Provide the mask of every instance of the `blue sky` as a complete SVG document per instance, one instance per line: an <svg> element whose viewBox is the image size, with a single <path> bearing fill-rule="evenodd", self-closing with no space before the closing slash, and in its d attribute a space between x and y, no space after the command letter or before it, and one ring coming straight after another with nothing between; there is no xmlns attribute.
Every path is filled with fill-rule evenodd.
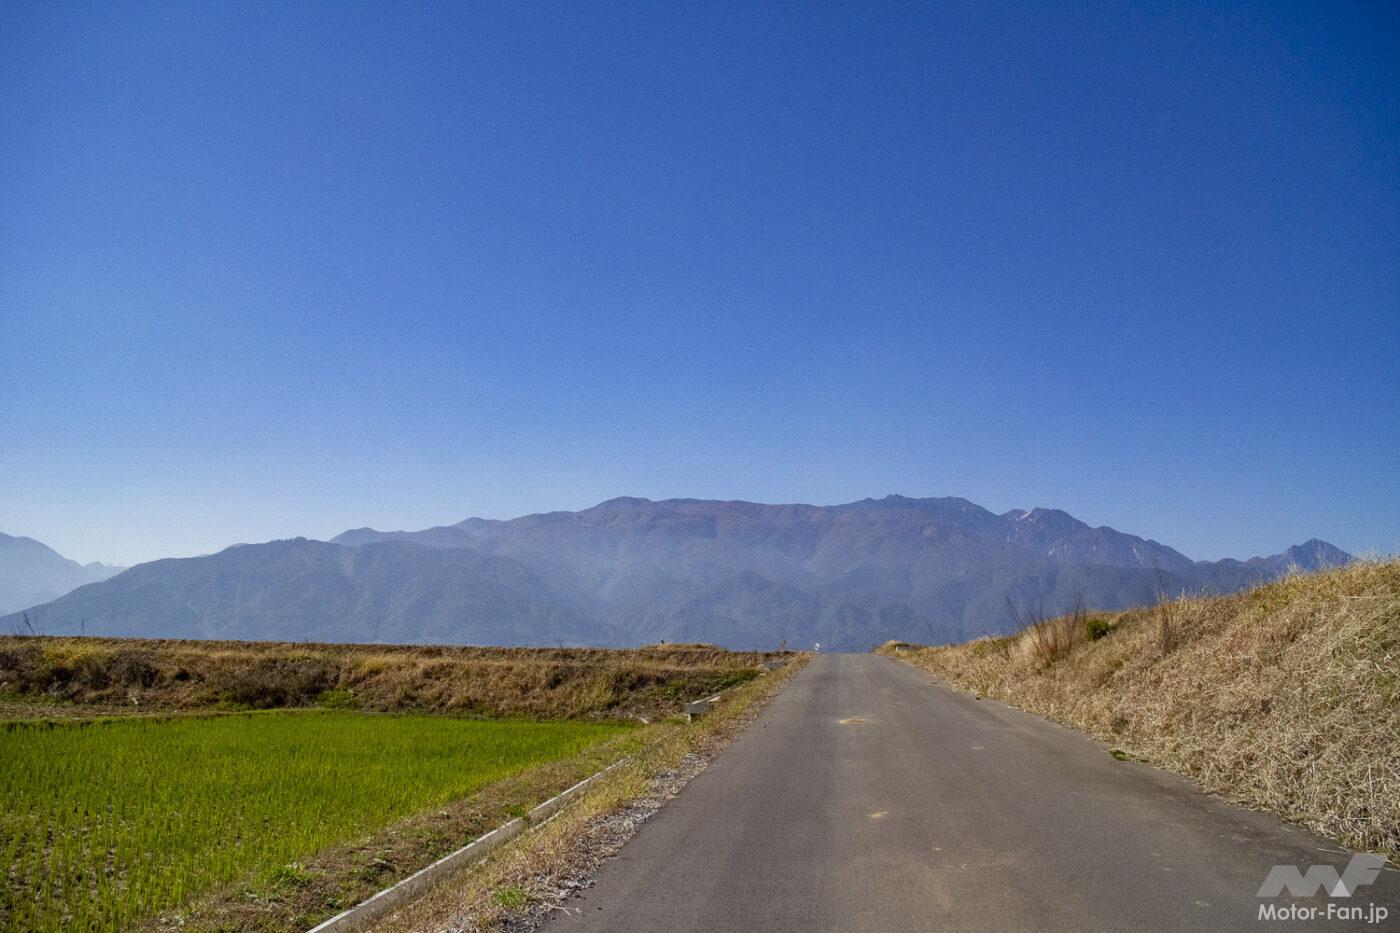
<svg viewBox="0 0 1400 933"><path fill-rule="evenodd" d="M619 494L831 503L890 493L964 496L995 510L1044 505L1163 541L1201 559L1269 553L1316 534L1351 550L1400 550L1400 15L1394 5L1210 4L40 4L0 5L0 531L34 536L81 560L135 561L299 534L324 538L351 526L410 527L587 505Z"/></svg>

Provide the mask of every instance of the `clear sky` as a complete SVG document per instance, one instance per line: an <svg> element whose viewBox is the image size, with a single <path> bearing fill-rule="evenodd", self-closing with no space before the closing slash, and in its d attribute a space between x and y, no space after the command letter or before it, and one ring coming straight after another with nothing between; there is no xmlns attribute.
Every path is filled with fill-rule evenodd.
<svg viewBox="0 0 1400 933"><path fill-rule="evenodd" d="M1400 550L1400 8L1393 4L607 3L14 3L0 4L0 531L33 536L78 559L129 562L293 535L328 537L348 527L406 528L592 504L620 494L831 503L890 493L964 496L997 511L1040 504L1166 542L1199 559L1269 553L1315 535L1353 550Z"/></svg>

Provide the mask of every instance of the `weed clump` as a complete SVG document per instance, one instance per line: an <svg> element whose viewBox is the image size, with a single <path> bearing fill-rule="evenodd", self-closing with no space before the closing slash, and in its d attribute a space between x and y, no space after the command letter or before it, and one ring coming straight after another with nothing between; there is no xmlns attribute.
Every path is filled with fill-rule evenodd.
<svg viewBox="0 0 1400 933"><path fill-rule="evenodd" d="M1117 625L1104 617L1090 617L1084 621L1084 636L1089 641L1096 641L1112 633Z"/></svg>

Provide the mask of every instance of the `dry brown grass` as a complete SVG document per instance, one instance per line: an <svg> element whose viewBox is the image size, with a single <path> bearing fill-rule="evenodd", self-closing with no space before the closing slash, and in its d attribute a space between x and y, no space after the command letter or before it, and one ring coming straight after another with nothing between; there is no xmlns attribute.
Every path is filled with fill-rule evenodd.
<svg viewBox="0 0 1400 933"><path fill-rule="evenodd" d="M1400 853L1400 560L1362 562L1342 569L1295 576L1230 597L1173 599L1153 608L1080 619L1077 625L1054 619L1055 632L1024 631L1018 635L938 648L885 647L881 650L910 661L966 689L1082 729L1146 761L1190 775L1207 790L1300 823L1358 849ZM1073 642L1047 664L1044 643L1066 637Z"/></svg>
<svg viewBox="0 0 1400 933"><path fill-rule="evenodd" d="M641 716L649 719L676 711L683 703L754 678L767 654L726 651L707 645L659 646L627 650L441 647L33 637L0 637L0 698L8 708L50 715L56 706L131 712L288 707L317 705L378 711L419 711L544 718Z"/></svg>
<svg viewBox="0 0 1400 933"><path fill-rule="evenodd" d="M1072 614L1047 619L1039 610L1031 610L1025 613L1020 612L1008 597L1007 605L1016 628L1016 635L1011 638L994 639L994 646L1005 658L1009 658L1011 645L1017 645L1032 658L1039 669L1047 668L1068 654L1084 636L1087 614L1082 600L1077 601Z"/></svg>

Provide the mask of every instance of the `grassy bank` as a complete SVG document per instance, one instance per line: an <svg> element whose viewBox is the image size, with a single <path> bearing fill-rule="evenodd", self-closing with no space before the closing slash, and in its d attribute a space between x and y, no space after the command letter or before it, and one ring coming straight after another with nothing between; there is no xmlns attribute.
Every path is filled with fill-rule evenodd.
<svg viewBox="0 0 1400 933"><path fill-rule="evenodd" d="M0 853L9 869L0 880L0 928L20 930L116 930L221 883L244 877L296 883L299 859L422 810L444 804L537 763L570 756L629 727L619 723L482 721L420 716L375 716L350 712L277 712L163 721L142 719L78 723L11 723L0 730Z"/></svg>
<svg viewBox="0 0 1400 933"><path fill-rule="evenodd" d="M1400 853L1400 561L1390 560L1290 578L1226 598L1182 598L1153 608L1114 614L1082 613L1032 624L1017 634L940 648L890 644L879 650L916 664L965 689L1093 733L1123 753L1189 775L1211 792L1306 825L1358 849Z"/></svg>
<svg viewBox="0 0 1400 933"><path fill-rule="evenodd" d="M214 709L257 709L313 706L380 711L416 711L545 718L661 716L674 711L683 703L754 678L767 654L677 645L621 650L440 647L33 637L0 637L0 710L7 718Z"/></svg>

